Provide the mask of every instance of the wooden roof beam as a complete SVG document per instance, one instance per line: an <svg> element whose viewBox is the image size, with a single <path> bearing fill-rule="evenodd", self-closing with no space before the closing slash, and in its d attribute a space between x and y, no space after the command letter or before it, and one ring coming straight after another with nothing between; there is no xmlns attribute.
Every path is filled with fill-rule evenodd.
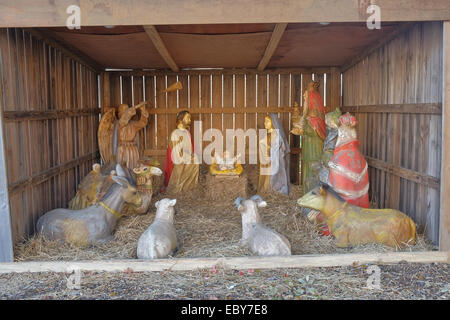
<svg viewBox="0 0 450 320"><path fill-rule="evenodd" d="M66 26L66 21L69 16L66 12L68 5L78 4L81 9L81 26L134 25L204 24L255 23L275 23L286 22L293 23L316 22L366 22L368 15L365 9L372 2L365 0L285 0L281 1L277 0L213 0L205 1L193 0L173 1L163 1L133 0L133 6L129 1L117 0L100 1L96 0L60 0L56 1L42 0L17 0L13 1L0 1L0 28L9 27L43 27ZM375 0L376 4L382 9L382 22L415 21L435 21L450 20L450 6L448 0L404 0L400 1L384 0Z"/></svg>
<svg viewBox="0 0 450 320"><path fill-rule="evenodd" d="M271 37L265 51L263 56L258 65L257 68L258 71L262 71L265 69L273 55L282 37L287 26L287 23L280 23L276 24Z"/></svg>
<svg viewBox="0 0 450 320"><path fill-rule="evenodd" d="M168 65L172 70L172 71L177 72L180 70L179 68L173 59L164 43L154 25L145 25L143 27L145 31L155 46L157 50L162 57Z"/></svg>

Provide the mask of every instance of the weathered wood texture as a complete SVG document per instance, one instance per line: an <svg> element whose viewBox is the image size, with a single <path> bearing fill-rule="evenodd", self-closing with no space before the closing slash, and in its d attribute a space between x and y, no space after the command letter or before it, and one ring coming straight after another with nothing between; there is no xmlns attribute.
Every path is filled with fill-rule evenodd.
<svg viewBox="0 0 450 320"><path fill-rule="evenodd" d="M21 29L0 29L1 75L1 84L3 88L3 100L1 111L4 118L4 132L9 191L9 202L11 209L11 223L14 243L34 232L37 219L45 212L57 207L67 207L68 201L72 198L81 179L91 170L92 164L98 160L98 151L96 135L99 120L98 79L97 74L90 68L73 59L48 43Z"/></svg>
<svg viewBox="0 0 450 320"><path fill-rule="evenodd" d="M214 128L222 132L224 136L223 146L226 147L226 129L264 129L264 116L269 112L278 113L292 148L300 148L300 143L299 139L290 134L291 124L290 108L295 101L301 105L304 88L308 80L312 79L313 73L321 82L321 93L328 111L334 110L340 103L340 83L339 70L335 68L301 69L279 69L275 72L270 70L259 72L255 70L226 70L222 72L218 70L195 70L176 73L169 71L166 75L160 71L116 72L109 72L110 96L111 105L116 106L123 102L131 105L137 101L131 99L131 83L139 82L145 95L145 99L150 102L149 110L150 114L149 122L144 132L145 137L140 147L141 151L163 163L168 141L169 134L176 127L175 118L177 112L183 109L189 109L192 114L192 122L191 133L194 138L194 121L201 121L201 132ZM298 164L299 158L298 153L291 156L293 165L292 172L292 181L298 183ZM176 92L165 93L161 92L176 81L180 81L183 85L183 89ZM196 145L198 153L211 143L205 140L201 146ZM250 160L247 153L246 164Z"/></svg>
<svg viewBox="0 0 450 320"><path fill-rule="evenodd" d="M365 10L371 2L367 0L287 0L283 1L273 0L225 0L215 0L205 1L191 0L177 1L160 1L134 0L131 6L128 1L114 0L105 1L91 0L60 0L56 1L40 0L34 0L30 7L30 0L20 0L10 1L2 0L0 4L0 27L66 26L66 21L69 16L66 11L69 6L75 4L81 7L81 26L134 25L203 24L240 23L320 22L348 22L355 21L366 22L368 15ZM447 0L377 0L376 4L380 6L383 21L403 21L448 20L450 15L450 8Z"/></svg>
<svg viewBox="0 0 450 320"><path fill-rule="evenodd" d="M11 228L11 224L9 200L8 185L5 151L5 144L3 132L3 122L4 120L0 112L0 262L13 262L13 246ZM2 53L0 50L0 109L2 109L4 104L3 85L3 66L1 62L2 60Z"/></svg>
<svg viewBox="0 0 450 320"><path fill-rule="evenodd" d="M170 68L175 72L179 71L179 68L173 59L162 39L155 27L156 26L150 25L146 26L144 26L144 29L147 34L151 40L157 50L161 56Z"/></svg>
<svg viewBox="0 0 450 320"><path fill-rule="evenodd" d="M450 197L448 196L450 193L450 21L443 22L443 59L444 67L443 98L443 129L442 140L446 142L442 146L442 161L441 184L441 199L440 236L439 246L441 251L450 251Z"/></svg>
<svg viewBox="0 0 450 320"><path fill-rule="evenodd" d="M263 56L258 65L257 70L260 71L264 70L268 64L274 53L278 45L279 41L280 41L287 26L287 23L281 23L277 24L276 24L271 37L265 51Z"/></svg>
<svg viewBox="0 0 450 320"><path fill-rule="evenodd" d="M427 252L401 252L334 254L290 256L258 256L236 257L204 258L180 258L145 260L131 259L127 260L75 261L40 261L5 263L0 263L0 274L11 273L23 273L52 272L65 273L72 268L76 268L82 271L99 272L126 272L131 270L137 272L188 271L186 270L210 269L216 267L223 269L264 269L287 268L303 268L349 266L355 266L367 264L387 265L405 262L412 263L450 263L449 252L425 251Z"/></svg>
<svg viewBox="0 0 450 320"><path fill-rule="evenodd" d="M428 22L417 24L370 54L343 74L343 108L354 112L358 121L358 136L363 154L369 158L370 200L378 208L396 208L410 215L418 225L420 233L426 231L427 237L437 244L439 235L440 193L438 184L440 177L442 117L442 22Z"/></svg>

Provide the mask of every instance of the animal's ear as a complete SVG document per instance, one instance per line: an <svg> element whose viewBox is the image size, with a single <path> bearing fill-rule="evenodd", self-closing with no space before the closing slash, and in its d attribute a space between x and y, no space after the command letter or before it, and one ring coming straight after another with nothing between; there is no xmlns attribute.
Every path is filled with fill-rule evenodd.
<svg viewBox="0 0 450 320"><path fill-rule="evenodd" d="M319 189L320 195L324 196L326 193L325 189L321 186Z"/></svg>
<svg viewBox="0 0 450 320"><path fill-rule="evenodd" d="M171 206L175 206L175 205L177 201L176 199L171 199L173 200L169 200L171 201L169 202Z"/></svg>
<svg viewBox="0 0 450 320"><path fill-rule="evenodd" d="M256 202L258 207L263 207L267 206L267 204L260 195L255 195L251 197L250 200L252 200Z"/></svg>
<svg viewBox="0 0 450 320"><path fill-rule="evenodd" d="M124 169L123 168L120 164L117 164L116 167L116 171L117 175L123 177L127 177L127 174L126 174Z"/></svg>
<svg viewBox="0 0 450 320"><path fill-rule="evenodd" d="M152 175L156 175L159 176L163 174L163 171L160 169L156 167L152 167L154 166L150 167L151 173Z"/></svg>
<svg viewBox="0 0 450 320"><path fill-rule="evenodd" d="M260 207L266 207L267 205L267 201L266 203L263 199L262 201L258 202L257 206Z"/></svg>
<svg viewBox="0 0 450 320"><path fill-rule="evenodd" d="M242 211L244 210L244 206L242 205L242 201L245 200L241 197L237 197L239 198L236 198L235 202L236 208L239 210L237 211Z"/></svg>
<svg viewBox="0 0 450 320"><path fill-rule="evenodd" d="M112 176L113 181L114 181L123 187L126 188L129 186L128 180L126 178L119 176Z"/></svg>

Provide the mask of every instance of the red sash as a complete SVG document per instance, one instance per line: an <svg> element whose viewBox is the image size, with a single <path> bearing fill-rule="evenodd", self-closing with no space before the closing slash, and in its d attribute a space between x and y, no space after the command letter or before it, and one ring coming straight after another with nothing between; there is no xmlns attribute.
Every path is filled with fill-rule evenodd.
<svg viewBox="0 0 450 320"><path fill-rule="evenodd" d="M309 93L309 110L314 110L313 114L318 114L323 115L323 118L316 116L308 116L307 119L310 125L321 139L324 140L326 136L326 125L324 120L325 116L325 110L324 106L323 101L318 91L311 90Z"/></svg>

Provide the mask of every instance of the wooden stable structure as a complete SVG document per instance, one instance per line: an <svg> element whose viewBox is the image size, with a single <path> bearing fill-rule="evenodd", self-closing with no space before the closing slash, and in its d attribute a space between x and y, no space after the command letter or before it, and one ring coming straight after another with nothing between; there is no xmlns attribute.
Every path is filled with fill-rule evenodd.
<svg viewBox="0 0 450 320"><path fill-rule="evenodd" d="M215 0L201 7L195 0L163 2L134 1L132 5L116 0L107 2L93 0L52 2L36 0L31 7L26 0L10 2L0 1L0 111L0 261L11 261L13 244L32 234L38 217L52 208L65 207L76 191L77 185L99 159L97 133L101 108L126 103L133 105L144 100L150 101L150 122L138 138L141 153L163 160L166 151L168 135L175 126L175 115L181 109L190 109L194 120L202 120L202 129L261 129L267 112L278 113L287 135L291 127L290 111L294 102L301 104L305 84L311 79L318 80L327 111L340 107L356 115L361 149L370 166L370 199L375 206L397 208L409 214L428 237L443 250L450 250L450 181L450 3L446 0L421 1L355 0L315 0L266 1L264 6L259 1ZM294 184L300 181L298 165L301 148L297 137L289 135L291 146L291 174ZM81 7L81 30L70 30L65 27L67 17L66 8L75 3ZM381 6L381 30L368 30L366 7L371 4ZM160 92L176 81L183 83L183 90L173 93Z"/></svg>

